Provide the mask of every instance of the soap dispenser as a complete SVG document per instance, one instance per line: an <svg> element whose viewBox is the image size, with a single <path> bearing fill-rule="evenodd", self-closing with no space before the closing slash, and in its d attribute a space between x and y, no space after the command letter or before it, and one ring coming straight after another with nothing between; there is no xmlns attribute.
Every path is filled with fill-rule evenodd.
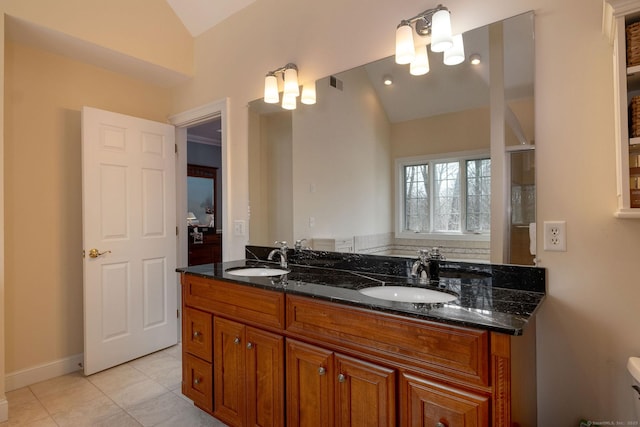
<svg viewBox="0 0 640 427"><path fill-rule="evenodd" d="M439 247L435 247L428 253L428 276L431 281L439 281L440 260L442 262L445 258L440 252Z"/></svg>

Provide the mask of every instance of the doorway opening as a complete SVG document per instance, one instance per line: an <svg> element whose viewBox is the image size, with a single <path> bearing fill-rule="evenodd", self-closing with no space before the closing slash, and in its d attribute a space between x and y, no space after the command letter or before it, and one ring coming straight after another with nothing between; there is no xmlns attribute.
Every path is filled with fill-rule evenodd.
<svg viewBox="0 0 640 427"><path fill-rule="evenodd" d="M219 219L222 206L222 155L221 132L221 118L218 117L203 123L187 128L187 199L188 251L187 262L189 266L221 262L222 258L222 228Z"/></svg>
<svg viewBox="0 0 640 427"><path fill-rule="evenodd" d="M177 241L178 251L178 267L184 267L189 264L188 245L190 235L190 224L195 225L189 213L187 185L188 177L188 167L215 168L215 188L211 182L212 202L209 207L211 214L206 214L206 209L203 217L197 223L209 226L213 220L213 226L209 232L213 232L220 241L220 252L219 261L226 259L225 254L229 252L228 237L224 233L227 215L228 203L228 192L225 186L228 181L226 134L228 126L228 99L223 99L169 117L169 122L176 127L177 173L177 194L176 209L178 220L178 237Z"/></svg>

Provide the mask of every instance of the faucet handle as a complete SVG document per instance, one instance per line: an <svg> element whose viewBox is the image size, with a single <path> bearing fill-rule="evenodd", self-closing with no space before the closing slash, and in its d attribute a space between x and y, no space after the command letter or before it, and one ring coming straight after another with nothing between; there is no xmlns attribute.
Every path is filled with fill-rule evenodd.
<svg viewBox="0 0 640 427"><path fill-rule="evenodd" d="M427 253L430 260L445 260L445 258L440 252L440 251L439 247L433 247L431 251Z"/></svg>
<svg viewBox="0 0 640 427"><path fill-rule="evenodd" d="M288 245L286 241L275 241L275 244L280 246L281 251L282 250L286 250L288 249Z"/></svg>
<svg viewBox="0 0 640 427"><path fill-rule="evenodd" d="M429 257L430 251L427 249L420 249L418 252L420 261L426 262Z"/></svg>
<svg viewBox="0 0 640 427"><path fill-rule="evenodd" d="M308 240L305 238L302 239L296 240L294 248L296 249L294 250L302 250L303 248L302 243Z"/></svg>

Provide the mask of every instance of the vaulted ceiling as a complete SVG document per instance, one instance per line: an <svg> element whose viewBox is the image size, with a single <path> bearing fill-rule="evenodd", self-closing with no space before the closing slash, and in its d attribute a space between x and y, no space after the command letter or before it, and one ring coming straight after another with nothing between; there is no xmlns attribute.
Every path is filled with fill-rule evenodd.
<svg viewBox="0 0 640 427"><path fill-rule="evenodd" d="M195 37L206 31L233 14L254 2L256 0L166 0L192 36Z"/></svg>

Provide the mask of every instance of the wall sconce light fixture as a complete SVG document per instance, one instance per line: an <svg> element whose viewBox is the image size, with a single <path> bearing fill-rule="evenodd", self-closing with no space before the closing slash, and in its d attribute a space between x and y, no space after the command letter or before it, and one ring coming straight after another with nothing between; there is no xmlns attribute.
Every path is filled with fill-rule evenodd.
<svg viewBox="0 0 640 427"><path fill-rule="evenodd" d="M396 30L396 50L395 59L397 64L410 64L410 74L415 75L423 75L429 71L429 63L426 46L415 46L413 38L413 24L417 35L422 36L431 35L431 52L444 52L444 64L449 65L455 65L465 61L462 35L452 36L451 31L450 12L446 7L439 5L415 16L401 21Z"/></svg>
<svg viewBox="0 0 640 427"><path fill-rule="evenodd" d="M294 110L297 105L297 98L300 97L303 104L311 105L316 103L316 97L315 82L311 85L304 85L301 96L298 80L298 69L296 64L289 63L284 66L272 71L268 72L265 77L264 96L264 102L269 103L276 103L280 102L279 95L278 80L277 75L281 74L284 82L283 87L282 108L290 110Z"/></svg>

